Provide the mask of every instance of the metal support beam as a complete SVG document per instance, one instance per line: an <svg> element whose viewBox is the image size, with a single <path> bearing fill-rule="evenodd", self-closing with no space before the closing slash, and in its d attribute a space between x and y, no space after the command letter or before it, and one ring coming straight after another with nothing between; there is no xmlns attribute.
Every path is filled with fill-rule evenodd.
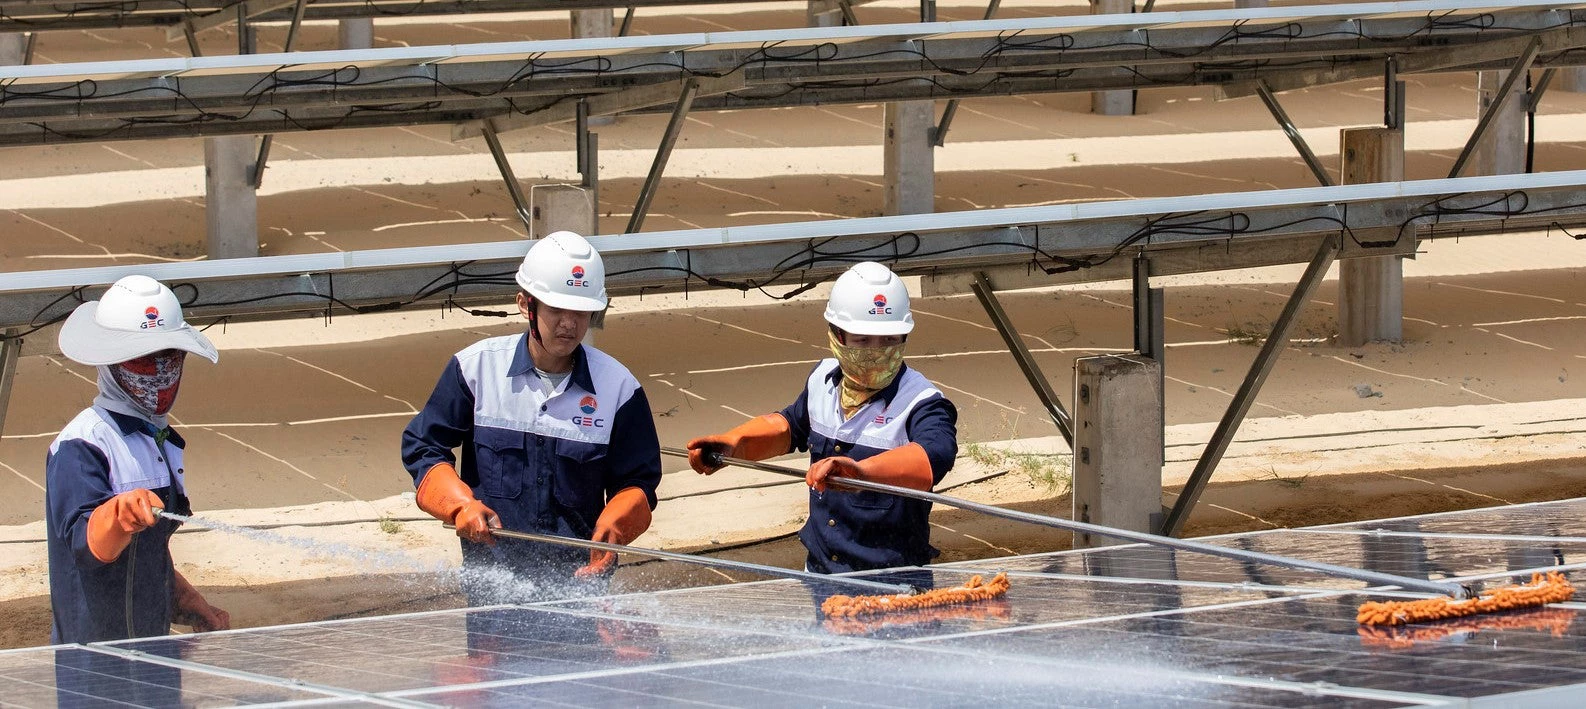
<svg viewBox="0 0 1586 709"><path fill-rule="evenodd" d="M513 170L491 122L485 120L483 136L506 186L517 213L524 225L527 233L532 233L532 211Z"/></svg>
<svg viewBox="0 0 1586 709"><path fill-rule="evenodd" d="M1391 129L1402 129L1405 123L1406 99L1406 85L1404 81L1398 79L1398 58L1391 55L1387 60L1384 76L1384 127Z"/></svg>
<svg viewBox="0 0 1586 709"><path fill-rule="evenodd" d="M617 36L622 37L629 36L630 29L635 15L636 7L631 6L627 7L623 18L618 29Z"/></svg>
<svg viewBox="0 0 1586 709"><path fill-rule="evenodd" d="M1543 71L1535 85L1529 93L1527 108L1528 113L1535 114L1540 104L1541 99L1556 77L1558 68L1548 68Z"/></svg>
<svg viewBox="0 0 1586 709"><path fill-rule="evenodd" d="M960 99L951 99L946 105L937 126L932 130L931 141L934 146L942 148L945 144L945 137L955 116ZM982 19L991 20L999 8L1001 0L990 0Z"/></svg>
<svg viewBox="0 0 1586 709"><path fill-rule="evenodd" d="M1257 93L1267 108L1301 156L1307 167L1311 170L1322 186L1331 186L1335 184L1279 103L1271 90L1263 80L1257 80L1256 85Z"/></svg>
<svg viewBox="0 0 1586 709"><path fill-rule="evenodd" d="M594 207L595 215L594 219L595 231L598 232L599 218L599 159L598 134L589 129L587 106L582 106L580 110L576 126L575 138L577 151L576 158L580 175L580 186L589 190L591 203Z"/></svg>
<svg viewBox="0 0 1586 709"><path fill-rule="evenodd" d="M1071 449L1074 441L1071 419L1046 378L1001 306L984 272L976 272L971 288L1007 346L1023 374Z"/></svg>
<svg viewBox="0 0 1586 709"><path fill-rule="evenodd" d="M33 58L38 37L38 32L29 32L26 36L22 60L22 65L28 65L32 63Z"/></svg>
<svg viewBox="0 0 1586 709"><path fill-rule="evenodd" d="M844 26L857 26L860 24L853 8L852 0L838 0L838 4L842 15Z"/></svg>
<svg viewBox="0 0 1586 709"><path fill-rule="evenodd" d="M202 32L226 26L240 19L251 18L293 6L296 0L257 0L253 2L238 3L236 13L216 12L196 17L190 22L185 22L183 27L172 27L167 29L167 41L175 41L184 32Z"/></svg>
<svg viewBox="0 0 1586 709"><path fill-rule="evenodd" d="M497 134L538 126L578 120L578 111L583 110L586 118L613 115L675 102L687 79L641 85L620 91L587 97L578 102L566 101L531 114L509 113L491 119ZM706 77L693 79L696 85L695 99L738 91L748 86L742 72L719 78ZM454 125L451 139L458 141L482 136L481 121ZM586 105L582 108L578 107L580 102Z"/></svg>
<svg viewBox="0 0 1586 709"><path fill-rule="evenodd" d="M642 187L628 224L624 233L634 233L641 229L665 168L698 90L698 79L691 78L684 81L681 95L678 99L664 132L653 163Z"/></svg>
<svg viewBox="0 0 1586 709"><path fill-rule="evenodd" d="M191 17L184 17L181 24L181 28L182 34L186 41L191 57L198 57L202 55L201 51L196 38L196 32Z"/></svg>
<svg viewBox="0 0 1586 709"><path fill-rule="evenodd" d="M1449 174L1450 178L1458 177L1467 163L1501 109L1511 99L1512 89L1520 78L1526 76L1541 47L1541 38L1532 37L1501 85L1497 96L1483 113L1476 127L1455 162Z"/></svg>
<svg viewBox="0 0 1586 709"><path fill-rule="evenodd" d="M923 23L931 23L937 21L936 0L920 0L920 21Z"/></svg>
<svg viewBox="0 0 1586 709"><path fill-rule="evenodd" d="M15 372L21 353L22 342L20 329L8 329L5 333L5 339L0 342L0 433L3 433L15 377Z"/></svg>
<svg viewBox="0 0 1586 709"><path fill-rule="evenodd" d="M1324 238L1251 365L1250 369L1213 433L1186 484L1164 522L1161 534L1165 536L1178 536L1205 487L1231 442L1282 351L1287 347L1291 330L1301 311L1322 281L1339 251L1339 236L1331 235Z"/></svg>
<svg viewBox="0 0 1586 709"><path fill-rule="evenodd" d="M1163 300L1163 288L1150 288L1151 258L1142 252L1136 256L1133 262L1134 350L1138 353L1162 363L1165 350L1165 342Z"/></svg>
<svg viewBox="0 0 1586 709"><path fill-rule="evenodd" d="M273 135L266 134L262 137L258 153L253 168L252 183L256 190L262 187L262 181L273 142ZM293 52L308 0L296 0L294 11L283 46L283 52Z"/></svg>

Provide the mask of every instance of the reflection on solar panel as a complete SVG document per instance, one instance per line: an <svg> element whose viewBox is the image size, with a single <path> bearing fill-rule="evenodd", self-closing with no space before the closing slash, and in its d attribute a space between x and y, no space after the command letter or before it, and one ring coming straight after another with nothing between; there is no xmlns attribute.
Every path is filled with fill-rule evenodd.
<svg viewBox="0 0 1586 709"><path fill-rule="evenodd" d="M1356 605L1368 598L1357 583L1132 545L877 572L870 577L922 586L960 584L969 574L1006 569L1015 579L1007 598L972 606L841 622L820 619L815 608L839 586L775 581L514 606L501 606L0 653L0 680L8 687L0 704L30 706L301 704L644 706L846 706L1027 705L1254 706L1579 705L1586 697L1586 624L1575 626L1579 603L1392 629L1365 629L1353 622ZM1533 569L1581 564L1586 499L1294 530L1246 533L1209 538L1216 543L1425 578L1503 582Z"/></svg>

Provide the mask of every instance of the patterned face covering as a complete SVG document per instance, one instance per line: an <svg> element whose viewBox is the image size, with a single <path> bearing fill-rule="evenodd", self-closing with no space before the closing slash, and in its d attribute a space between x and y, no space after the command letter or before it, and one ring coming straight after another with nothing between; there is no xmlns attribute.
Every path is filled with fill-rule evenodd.
<svg viewBox="0 0 1586 709"><path fill-rule="evenodd" d="M109 367L116 382L137 407L152 415L162 416L170 410L177 395L186 353L180 350L169 349Z"/></svg>
<svg viewBox="0 0 1586 709"><path fill-rule="evenodd" d="M828 330L829 344L834 357L838 360L843 375L840 388L840 401L845 417L850 417L877 392L890 384L900 371L903 361L904 343L888 346L868 348L849 347L840 343L835 333Z"/></svg>

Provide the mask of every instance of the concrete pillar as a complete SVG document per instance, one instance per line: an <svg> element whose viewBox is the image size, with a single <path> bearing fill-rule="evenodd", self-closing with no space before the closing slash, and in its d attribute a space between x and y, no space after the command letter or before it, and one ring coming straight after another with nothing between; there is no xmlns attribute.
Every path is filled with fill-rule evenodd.
<svg viewBox="0 0 1586 709"><path fill-rule="evenodd" d="M373 18L355 18L353 19L343 19L338 22L338 49L366 49L372 47L374 39Z"/></svg>
<svg viewBox="0 0 1586 709"><path fill-rule="evenodd" d="M843 17L839 4L830 0L808 0L806 10L806 27L836 27L843 25Z"/></svg>
<svg viewBox="0 0 1586 709"><path fill-rule="evenodd" d="M11 66L23 64L27 41L26 34L19 32L15 33L0 33L0 66Z"/></svg>
<svg viewBox="0 0 1586 709"><path fill-rule="evenodd" d="M250 257L259 255L257 216L257 195L252 183L252 167L257 157L258 141L252 136L227 136L205 138L207 254L210 259Z"/></svg>
<svg viewBox="0 0 1586 709"><path fill-rule="evenodd" d="M889 215L928 213L934 212L934 149L930 136L935 122L935 105L933 101L888 102L884 108L884 175L885 185L884 214Z"/></svg>
<svg viewBox="0 0 1586 709"><path fill-rule="evenodd" d="M556 231L567 230L586 236L594 235L597 229L596 208L593 191L577 185L561 184L531 186L530 194L532 221L530 238L540 238Z"/></svg>
<svg viewBox="0 0 1586 709"><path fill-rule="evenodd" d="M1130 90L1092 91L1092 113L1112 116L1129 115L1134 114L1134 91ZM1091 14L1130 14L1133 10L1133 0L1091 0Z"/></svg>
<svg viewBox="0 0 1586 709"><path fill-rule="evenodd" d="M1462 172L1462 176L1490 175L1523 173L1525 169L1525 126L1526 122L1525 99L1525 80L1515 83L1513 91L1516 95L1509 100L1490 125L1484 138L1473 153L1468 167ZM1478 72L1478 118L1497 98L1497 92L1508 72L1504 71Z"/></svg>
<svg viewBox="0 0 1586 709"><path fill-rule="evenodd" d="M1402 341L1403 288L1402 257L1396 255L1339 260L1339 295L1337 301L1340 346L1355 347L1373 341ZM1341 183L1348 184L1403 181L1404 177L1404 134L1402 130L1376 127L1341 130Z"/></svg>
<svg viewBox="0 0 1586 709"><path fill-rule="evenodd" d="M1161 363L1139 355L1109 355L1078 358L1075 363L1073 498L1073 519L1127 530L1153 532L1152 518L1161 514L1164 421ZM1084 548L1114 544L1118 541L1076 533L1073 547Z"/></svg>

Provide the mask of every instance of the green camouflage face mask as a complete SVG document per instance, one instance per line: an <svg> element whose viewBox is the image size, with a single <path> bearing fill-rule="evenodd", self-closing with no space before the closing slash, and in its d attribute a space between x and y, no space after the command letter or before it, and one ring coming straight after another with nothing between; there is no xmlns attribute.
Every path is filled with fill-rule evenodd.
<svg viewBox="0 0 1586 709"><path fill-rule="evenodd" d="M850 416L877 392L890 384L900 371L903 361L904 343L884 347L864 348L851 347L841 344L834 333L828 330L829 343L833 356L838 360L843 376L840 388L841 404L845 416Z"/></svg>

